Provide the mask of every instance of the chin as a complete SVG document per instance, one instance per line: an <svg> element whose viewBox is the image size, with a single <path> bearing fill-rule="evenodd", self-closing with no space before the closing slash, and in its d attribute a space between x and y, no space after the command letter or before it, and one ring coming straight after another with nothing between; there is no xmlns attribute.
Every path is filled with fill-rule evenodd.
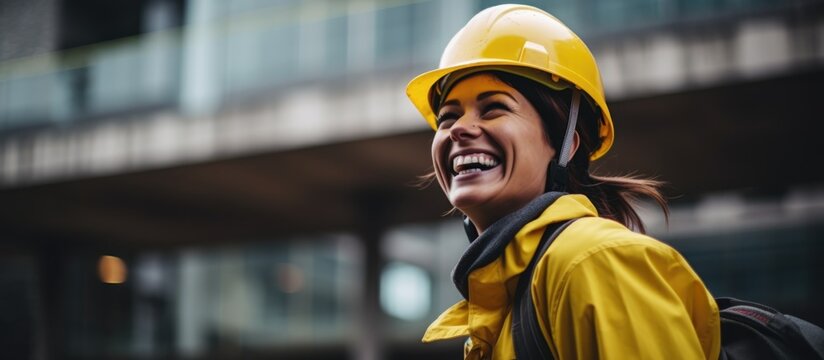
<svg viewBox="0 0 824 360"><path fill-rule="evenodd" d="M448 196L450 203L455 207L465 213L469 210L478 208L488 204L491 198L491 196L484 191L467 191L470 189L461 189L451 192Z"/></svg>

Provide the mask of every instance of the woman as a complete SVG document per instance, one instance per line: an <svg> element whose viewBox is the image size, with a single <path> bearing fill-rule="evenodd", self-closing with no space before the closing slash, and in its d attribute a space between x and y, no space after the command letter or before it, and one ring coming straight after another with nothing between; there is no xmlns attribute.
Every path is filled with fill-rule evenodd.
<svg viewBox="0 0 824 360"><path fill-rule="evenodd" d="M542 10L523 5L501 5L481 11L454 36L445 50L438 69L420 75L410 82L406 93L436 132L432 144L434 175L450 202L465 215L471 243L453 271L453 280L465 299L445 311L426 331L424 342L467 336L464 352L467 359L515 359L511 326L511 306L517 280L533 256L545 229L551 224L577 219L565 228L537 262L530 286L540 329L555 359L701 359L718 359L720 346L719 314L715 302L696 274L676 251L661 242L630 230L644 228L630 201L639 196L650 196L667 209L654 181L629 178L596 177L589 172L589 163L606 153L614 140L613 128L594 58L580 39L558 20Z"/></svg>

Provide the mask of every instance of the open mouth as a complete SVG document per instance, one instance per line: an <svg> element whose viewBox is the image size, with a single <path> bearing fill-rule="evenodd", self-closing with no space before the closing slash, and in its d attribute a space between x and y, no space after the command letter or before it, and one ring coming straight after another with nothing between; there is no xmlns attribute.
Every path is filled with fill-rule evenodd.
<svg viewBox="0 0 824 360"><path fill-rule="evenodd" d="M499 166L500 162L497 158L489 154L483 153L471 153L469 154L460 154L453 157L452 162L451 172L453 176L475 173L486 171Z"/></svg>

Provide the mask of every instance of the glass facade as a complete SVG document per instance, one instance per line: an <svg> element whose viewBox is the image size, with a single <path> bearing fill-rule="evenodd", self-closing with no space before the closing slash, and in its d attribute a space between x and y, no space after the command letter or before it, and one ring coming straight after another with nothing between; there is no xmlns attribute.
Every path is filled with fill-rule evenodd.
<svg viewBox="0 0 824 360"><path fill-rule="evenodd" d="M406 341L419 338L428 325L443 310L460 300L460 296L454 288L450 275L451 271L467 244L461 223L455 218L447 218L440 222L404 225L389 230L385 235L382 244L383 251L387 264L383 267L381 286L381 302L383 311L388 314L388 336L399 341ZM423 290L413 295L408 294L409 289L405 282L397 283L398 278L408 278ZM426 293L428 298L421 298L422 293Z"/></svg>
<svg viewBox="0 0 824 360"><path fill-rule="evenodd" d="M816 261L824 252L824 244L819 240L824 233L824 223L811 223L799 225L782 225L760 229L749 228L729 232L689 235L666 239L682 252L715 296L735 297L770 304L787 312L797 311L812 312L822 322L824 314L812 307L811 300L820 295L820 276L824 274L824 267Z"/></svg>
<svg viewBox="0 0 824 360"><path fill-rule="evenodd" d="M176 251L145 251L121 256L128 269L124 282L116 284L102 282L97 267L99 254L91 252L71 252L60 266L58 306L64 317L57 338L62 339L65 356L78 358L105 358L115 356L200 356L211 353L231 353L237 349L264 350L290 345L326 343L343 343L347 338L347 329L352 322L353 304L357 302L358 276L358 243L349 235L327 235L240 246L183 249ZM35 287L10 299L23 301L36 293L36 278L26 281L4 281L1 285L16 283ZM16 289L20 287L3 286L2 289ZM26 326L39 323L27 320ZM2 275L15 274L10 270Z"/></svg>
<svg viewBox="0 0 824 360"><path fill-rule="evenodd" d="M719 0L624 0L620 1L600 0L560 0L538 1L533 0L517 2L545 9L560 19L584 38L591 38L628 30L638 30L646 27L663 25L685 21L760 11L766 9L790 5L802 2L797 0L743 0L739 1ZM503 0L480 0L476 9L502 4L511 3Z"/></svg>
<svg viewBox="0 0 824 360"><path fill-rule="evenodd" d="M27 358L37 353L37 336L49 328L49 337L60 343L51 350L65 358L198 357L217 355L233 358L245 352L276 354L287 348L334 344L346 348L357 331L358 304L362 302L363 250L357 237L344 234L331 234L269 241L259 241L231 246L201 246L169 250L145 250L115 254L79 249L40 258L3 255L0 267L0 290L6 294L0 301L5 310L0 316L0 323L19 328L17 336L4 332L3 342L14 352L27 347L33 351L19 353L19 358ZM437 223L405 225L387 232L382 245L387 260L381 271L381 306L385 315L387 339L405 342L418 337L437 313L459 299L447 275L465 244L459 221L451 220ZM103 262L107 259L115 259L126 267L119 282L109 281ZM51 310L49 314L40 313L43 307Z"/></svg>
<svg viewBox="0 0 824 360"><path fill-rule="evenodd" d="M197 113L213 111L228 98L274 90L282 86L315 79L344 76L377 69L432 68L437 62L439 53L453 32L478 9L507 2L486 0L460 0L470 6L457 6L444 0L304 1L256 0L225 2L193 0L185 3L186 25L181 28L164 30L52 54L0 63L0 130L64 122L156 107L182 108L184 112ZM791 5L792 1L766 0L729 1L717 0L688 1L668 0L587 1L554 0L522 2L547 9L586 38L632 29L724 14L751 12L763 8ZM163 7L157 7L155 17L164 18Z"/></svg>
<svg viewBox="0 0 824 360"><path fill-rule="evenodd" d="M49 25L58 29L55 42L74 47L63 51L0 62L0 130L55 124L63 125L77 120L175 104L177 100L177 90L181 44L176 30L169 30L178 11L171 3L176 0L144 1L142 10L132 6L137 2L125 3L118 14L107 14L111 19L110 23L84 17L93 12L82 7L90 4L77 3L76 11L65 11L59 23ZM118 31L120 39L110 40L111 32L124 17L132 23L144 32L140 37L130 31Z"/></svg>

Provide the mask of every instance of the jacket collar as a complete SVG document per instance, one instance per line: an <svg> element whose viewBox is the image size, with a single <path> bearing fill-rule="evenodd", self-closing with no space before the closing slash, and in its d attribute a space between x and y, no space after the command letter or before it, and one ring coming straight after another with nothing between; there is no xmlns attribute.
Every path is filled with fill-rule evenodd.
<svg viewBox="0 0 824 360"><path fill-rule="evenodd" d="M476 239L472 240L452 272L453 282L465 300L469 298L468 279L471 272L488 264L500 257L506 247L522 227L536 218L556 200L566 193L556 192L548 192L533 200L522 208L500 219L494 223Z"/></svg>
<svg viewBox="0 0 824 360"><path fill-rule="evenodd" d="M466 292L463 300L446 310L428 328L423 338L424 343L469 335L478 343L495 344L503 322L509 311L509 307L518 277L528 264L538 244L546 226L552 223L587 216L597 216L597 212L589 200L583 195L566 195L558 197L548 193L536 199L538 209L534 216L528 215L535 210L531 208L512 218L508 217L502 218L521 225L501 224L494 239L491 234L488 241L483 239L501 220L494 224L470 245L453 272L453 280L458 279L455 286L465 286ZM477 249L475 244L487 245L492 249ZM459 281L466 285L458 285ZM520 213L523 209L513 214Z"/></svg>

